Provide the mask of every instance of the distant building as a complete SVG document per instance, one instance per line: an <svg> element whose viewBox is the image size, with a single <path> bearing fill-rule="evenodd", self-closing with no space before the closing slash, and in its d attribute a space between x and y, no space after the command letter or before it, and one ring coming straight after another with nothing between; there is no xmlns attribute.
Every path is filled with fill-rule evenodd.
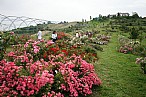
<svg viewBox="0 0 146 97"><path fill-rule="evenodd" d="M117 13L117 16L129 16L131 14L127 13Z"/></svg>
<svg viewBox="0 0 146 97"><path fill-rule="evenodd" d="M110 18L119 17L130 16L130 14L128 13L122 13L118 12L117 14L109 14L108 17Z"/></svg>

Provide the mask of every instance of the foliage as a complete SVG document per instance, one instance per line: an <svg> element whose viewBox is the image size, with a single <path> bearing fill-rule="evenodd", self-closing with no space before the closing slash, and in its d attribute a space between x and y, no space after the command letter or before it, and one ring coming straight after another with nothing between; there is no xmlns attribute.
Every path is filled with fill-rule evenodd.
<svg viewBox="0 0 146 97"><path fill-rule="evenodd" d="M18 35L13 32L8 32L6 33L1 33L0 36L0 53L1 51L0 56L0 60L2 60L4 56L5 52L6 54L6 49L12 45L15 45L20 43L23 44L29 39L29 36L27 35Z"/></svg>
<svg viewBox="0 0 146 97"><path fill-rule="evenodd" d="M91 46L91 47L97 50L102 51L103 51L103 48L101 46L94 44L92 45Z"/></svg>
<svg viewBox="0 0 146 97"><path fill-rule="evenodd" d="M139 18L139 15L136 13L132 15L132 18Z"/></svg>
<svg viewBox="0 0 146 97"><path fill-rule="evenodd" d="M129 28L125 25L121 25L119 28L120 30L125 32L129 30Z"/></svg>
<svg viewBox="0 0 146 97"><path fill-rule="evenodd" d="M135 30L135 28L132 28L130 35L130 38L133 39L137 39L139 35L138 31Z"/></svg>
<svg viewBox="0 0 146 97"><path fill-rule="evenodd" d="M136 58L136 64L140 64L142 71L143 69L144 74L146 74L146 57L142 57L140 58Z"/></svg>
<svg viewBox="0 0 146 97"><path fill-rule="evenodd" d="M146 46L144 45L136 44L134 47L134 49L133 54L143 57L145 57L146 55Z"/></svg>

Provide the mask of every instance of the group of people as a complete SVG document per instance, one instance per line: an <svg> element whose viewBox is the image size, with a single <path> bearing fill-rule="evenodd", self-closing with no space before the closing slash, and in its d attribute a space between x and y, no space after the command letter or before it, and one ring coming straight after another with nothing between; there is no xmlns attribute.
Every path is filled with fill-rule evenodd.
<svg viewBox="0 0 146 97"><path fill-rule="evenodd" d="M93 32L89 32L87 31L86 33L82 33L76 32L76 37L80 38L85 37L91 38L93 34ZM53 31L52 36L53 37L51 37L53 42L56 42L57 38L57 32L55 31ZM41 40L42 38L42 31L40 29L37 34L38 38L38 40Z"/></svg>
<svg viewBox="0 0 146 97"><path fill-rule="evenodd" d="M52 36L52 40L54 43L57 39L57 32L55 31L53 31ZM37 34L38 38L38 40L41 40L42 38L42 31L40 29Z"/></svg>

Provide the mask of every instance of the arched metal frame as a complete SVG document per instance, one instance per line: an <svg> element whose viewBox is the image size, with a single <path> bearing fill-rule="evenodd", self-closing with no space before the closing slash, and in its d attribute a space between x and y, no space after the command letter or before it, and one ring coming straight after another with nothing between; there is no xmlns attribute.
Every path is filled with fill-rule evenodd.
<svg viewBox="0 0 146 97"><path fill-rule="evenodd" d="M3 22L7 19L10 21L8 22L12 22L12 20L8 17L0 14L1 17L4 17L0 22L1 25L3 25ZM15 27L16 28L15 24L13 23L12 23Z"/></svg>
<svg viewBox="0 0 146 97"><path fill-rule="evenodd" d="M43 24L44 22L47 23L48 21L49 20L38 19L26 17L22 16L23 17L11 16L7 16L0 14L0 31L9 31L13 29L22 28L22 25L22 24L26 25L24 26L23 27L28 27L32 25L35 26L38 24ZM8 24L4 22L10 22ZM17 23L20 22L17 26L16 22Z"/></svg>

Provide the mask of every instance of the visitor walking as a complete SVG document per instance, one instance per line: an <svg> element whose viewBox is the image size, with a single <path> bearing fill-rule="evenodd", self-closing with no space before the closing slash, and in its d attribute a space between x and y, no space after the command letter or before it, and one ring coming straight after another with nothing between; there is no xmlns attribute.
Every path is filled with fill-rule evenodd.
<svg viewBox="0 0 146 97"><path fill-rule="evenodd" d="M37 34L38 36L38 40L41 40L42 38L42 31L40 29Z"/></svg>

